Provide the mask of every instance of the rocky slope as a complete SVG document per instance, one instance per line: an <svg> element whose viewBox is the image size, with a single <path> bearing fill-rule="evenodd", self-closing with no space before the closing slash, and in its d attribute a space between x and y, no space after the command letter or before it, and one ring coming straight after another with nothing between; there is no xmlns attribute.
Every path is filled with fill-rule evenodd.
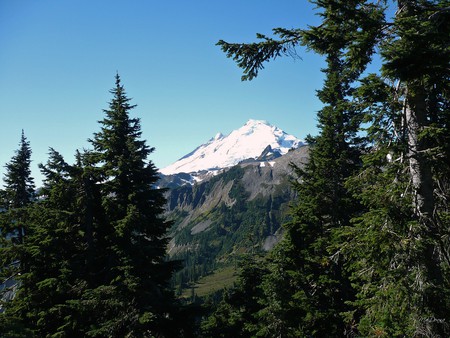
<svg viewBox="0 0 450 338"><path fill-rule="evenodd" d="M308 146L302 146L283 155L277 154L270 147L266 147L261 155L255 159L248 159L233 167L224 169L196 184L188 184L189 174L183 183L182 176L177 176L180 180L168 194L167 217L174 221L169 253L173 258L185 260L185 267L176 276L176 283L182 285L212 271L220 264L227 264L244 252L269 250L279 240L281 225L289 219L289 206L295 198L290 182L293 171L291 163L302 166L307 162Z"/></svg>

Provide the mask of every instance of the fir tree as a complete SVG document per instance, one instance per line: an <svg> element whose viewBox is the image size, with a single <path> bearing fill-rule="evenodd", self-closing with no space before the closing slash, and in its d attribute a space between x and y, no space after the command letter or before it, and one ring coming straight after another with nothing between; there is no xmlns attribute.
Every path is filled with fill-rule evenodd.
<svg viewBox="0 0 450 338"><path fill-rule="evenodd" d="M262 308L260 301L263 297L263 293L261 285L263 276L267 273L266 269L261 266L261 258L255 259L249 256L240 263L239 270L239 275L237 281L231 290L226 290L222 300L213 308L213 312L203 323L202 328L204 337L247 337L254 336L257 332L259 321L257 314Z"/></svg>
<svg viewBox="0 0 450 338"><path fill-rule="evenodd" d="M2 287L0 294L2 301L6 292L11 294L5 298L6 302L1 304L2 312L10 305L11 296L16 293L17 288L20 284L20 275L27 266L27 260L23 253L23 246L30 229L30 224L28 218L30 207L34 201L35 195L35 191L34 180L31 175L31 151L30 144L27 140L22 129L21 138L18 149L10 162L5 165L6 171L4 179L5 187L1 194L0 215L0 232L1 236L0 245L0 279L4 286L8 288ZM8 329L12 332L12 336L16 336L15 331L23 331L23 327L16 319L0 318L0 331Z"/></svg>
<svg viewBox="0 0 450 338"><path fill-rule="evenodd" d="M13 156L10 162L5 165L6 171L5 176L3 179L5 183L5 189L3 192L3 198L1 207L11 212L16 211L20 214L20 210L33 202L35 191L34 179L31 175L31 170L30 166L31 162L31 151L30 144L26 138L23 130L22 129L21 139L19 144L19 148L16 152L15 156ZM22 243L25 232L25 227L20 220L20 215L15 215L16 219L14 228L18 243ZM4 230L3 234L10 233L13 229Z"/></svg>
<svg viewBox="0 0 450 338"><path fill-rule="evenodd" d="M346 323L339 315L349 309L347 301L355 297L339 249L339 241L335 231L349 224L353 216L361 212L361 206L345 187L345 181L359 170L361 163L360 156L364 145L358 132L364 116L363 111L349 100L354 90L353 86L371 59L375 45L379 39L383 18L382 8L368 2L358 1L316 1L323 10L320 14L323 18L322 25L305 30L291 30L277 29L273 31L282 38L276 41L258 34L265 41L251 45L219 43L228 56L233 57L244 70L244 79L252 79L266 60L291 51L296 44L302 44L325 56L328 67L324 70L326 77L323 89L317 92L324 106L318 114L320 135L308 140L311 144L310 159L304 171L297 168L300 183L295 184L299 197L299 204L294 208L294 220L286 225L285 239L271 254L270 271L262 283L266 294L262 301L266 304L259 314L265 321L260 327L259 334L265 336L303 336L307 335L338 336L351 331L351 323Z"/></svg>
<svg viewBox="0 0 450 338"><path fill-rule="evenodd" d="M89 157L101 180L100 185L101 201L105 214L103 234L106 247L102 248L105 259L104 265L96 277L97 286L85 292L83 297L88 303L91 299L97 305L92 310L91 316L96 323L88 334L121 336L168 334L173 328L170 320L174 307L173 293L169 286L169 281L174 270L174 263L166 261L166 251L168 240L166 233L171 224L163 218L165 199L162 190L155 187L158 177L157 170L152 162L146 159L152 151L141 138L140 123L139 119L130 117L130 112L135 106L131 105L117 74L115 88L111 91L113 98L109 104L109 109L105 110L106 117L100 122L102 126L101 131L95 134L91 142L94 148Z"/></svg>
<svg viewBox="0 0 450 338"><path fill-rule="evenodd" d="M86 286L86 277L88 269L85 264L85 241L82 235L84 231L82 204L80 200L82 187L78 174L80 168L67 164L61 155L51 148L47 165L40 165L44 178L40 200L28 209L27 219L29 232L21 248L21 257L22 267L20 277L20 286L14 299L8 306L4 315L6 323L11 322L24 329L20 332L27 336L44 336L52 334L69 336L85 332L85 328L79 322L84 323L74 310L72 304L77 302ZM4 331L13 334L5 326Z"/></svg>
<svg viewBox="0 0 450 338"><path fill-rule="evenodd" d="M374 146L364 159L364 170L349 183L369 210L355 221L355 226L348 229L348 248L353 258L352 268L357 279L361 279L358 295L357 310L361 314L359 329L363 335L412 336L448 336L449 280L449 266L448 178L449 74L448 65L450 61L449 46L448 1L399 1L396 16L381 47L381 52L384 59L382 77L369 76L357 94L367 107L372 123L368 133Z"/></svg>
<svg viewBox="0 0 450 338"><path fill-rule="evenodd" d="M5 165L6 171L4 179L5 187L1 195L2 198L0 206L0 232L1 236L0 253L0 277L2 281L20 272L20 265L24 263L20 254L20 248L24 242L24 238L28 231L28 224L27 220L28 208L34 201L35 193L34 179L32 178L30 166L31 162L31 151L30 144L27 140L22 129L21 138L18 149L10 162Z"/></svg>
<svg viewBox="0 0 450 338"><path fill-rule="evenodd" d="M170 225L162 215L165 202L163 191L155 187L158 177L156 167L146 158L152 151L141 138L139 119L129 117L131 106L117 75L116 86L112 91L114 95L99 133L95 134L92 142L94 150L76 153L76 164L68 164L59 153L51 148L48 162L40 168L45 177L41 199L32 208L28 208L27 219L29 231L21 249L21 262L27 264L22 267L20 279L21 285L14 300L10 302L0 321L1 328L11 336L74 336L80 333L84 336L117 337L168 336L187 335L187 325L183 328L183 314L178 311L169 282L175 263L166 261L167 230Z"/></svg>

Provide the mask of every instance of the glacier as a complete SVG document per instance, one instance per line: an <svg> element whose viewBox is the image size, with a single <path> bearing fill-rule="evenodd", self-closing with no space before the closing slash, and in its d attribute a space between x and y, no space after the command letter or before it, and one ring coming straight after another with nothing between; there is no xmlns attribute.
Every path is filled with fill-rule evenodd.
<svg viewBox="0 0 450 338"><path fill-rule="evenodd" d="M174 163L160 170L163 175L172 175L180 173L192 173L204 171L215 171L233 166L244 160L255 159L269 146L282 155L286 154L290 149L297 148L304 145L304 141L292 135L286 133L278 127L272 125L266 121L250 119L240 128L231 132L228 136L218 133L207 142L201 145Z"/></svg>

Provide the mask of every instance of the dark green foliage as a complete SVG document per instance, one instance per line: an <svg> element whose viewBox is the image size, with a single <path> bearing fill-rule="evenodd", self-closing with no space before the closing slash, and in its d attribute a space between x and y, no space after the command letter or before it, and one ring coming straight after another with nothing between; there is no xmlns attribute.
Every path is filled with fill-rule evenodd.
<svg viewBox="0 0 450 338"><path fill-rule="evenodd" d="M350 284L335 232L342 227L349 224L352 217L361 212L361 207L346 189L345 181L359 170L363 141L358 134L359 127L364 117L363 112L349 100L353 91L352 85L361 73L369 60L378 37L377 30L381 25L382 16L378 8L371 5L361 8L358 1L325 1L319 3L325 8L321 15L324 19L323 25L302 32L303 43L312 49L326 56L328 67L324 70L326 77L323 89L318 91L318 96L325 105L318 113L320 135L309 139L311 146L309 162L303 170L297 169L299 181L294 183L299 199L293 213L294 219L285 226L287 235L270 256L270 273L264 278L265 306L260 313L260 318L268 318L268 325L262 325L259 333L265 336L303 336L307 335L328 336L339 336L351 330L351 325L343 320L339 315L349 309L347 301L354 297L354 291ZM366 54L354 53L353 49L363 49Z"/></svg>
<svg viewBox="0 0 450 338"><path fill-rule="evenodd" d="M390 35L381 45L381 52L384 58L383 71L384 80L372 75L365 80L358 93L359 99L366 104L371 124L368 135L374 146L364 158L363 171L348 183L369 211L354 220L354 225L348 229L345 239L349 241L345 248L352 258L352 268L359 292L355 312L357 316L362 313L359 329L363 335L408 336L448 336L450 299L449 258L448 188L449 82L449 45L450 27L448 23L448 1L411 1L399 3L399 10L395 18Z"/></svg>
<svg viewBox="0 0 450 338"><path fill-rule="evenodd" d="M22 269L27 266L24 257L23 248L25 235L30 232L31 225L29 220L30 206L33 202L35 197L33 180L30 167L31 161L31 149L23 131L22 132L19 148L9 163L5 166L6 170L4 179L5 185L5 189L1 191L0 199L0 278L1 286L0 291L1 307L3 311L6 305L3 301L4 297L8 300L7 294L14 291L18 285L18 278ZM3 326L12 328L11 330L20 330L22 326L15 320L6 320L0 319L0 333Z"/></svg>
<svg viewBox="0 0 450 338"><path fill-rule="evenodd" d="M162 215L165 202L163 191L153 187L158 180L157 169L147 157L154 150L146 146L145 141L141 140L139 120L129 116L129 112L135 106L131 106L117 75L116 87L111 91L113 95L100 132L95 134L92 142L94 150L76 154L76 162L73 166L65 162L61 155L51 148L48 164L40 166L45 177L41 200L27 209L28 232L23 244L19 247L21 268L20 287L14 301L7 304L2 323L4 330L14 330L21 327L32 336L56 336L131 337L184 335L189 325L184 325L169 283L176 263L166 261L167 231L171 224Z"/></svg>
<svg viewBox="0 0 450 338"><path fill-rule="evenodd" d="M33 200L34 194L34 180L31 176L31 170L30 166L31 162L31 151L30 144L26 139L23 129L19 146L19 148L16 152L15 156L13 156L10 162L5 165L6 172L4 177L5 189L3 192L3 196L1 207L7 209L20 208L30 204Z"/></svg>
<svg viewBox="0 0 450 338"><path fill-rule="evenodd" d="M252 334L264 336L336 336L360 334L364 336L449 336L449 306L449 181L449 48L450 26L448 1L398 1L398 10L392 23L384 21L385 8L373 2L316 0L323 21L321 25L304 30L274 30L281 40L274 40L258 34L264 41L251 44L232 44L220 41L218 45L244 69L243 81L256 77L264 62L292 51L296 45L304 45L327 58L326 81L317 95L325 105L318 113L320 136L308 138L311 144L310 161L304 170L297 170L299 181L294 183L299 197L292 221L287 224L285 238L270 255L268 261L269 273L263 276L259 315L261 320ZM361 77L377 46L383 58L382 79L376 75ZM365 139L360 132L362 122L368 127Z"/></svg>
<svg viewBox="0 0 450 338"><path fill-rule="evenodd" d="M162 333L171 329L169 324L174 302L173 296L168 284L175 267L174 263L165 261L168 240L166 233L171 224L162 217L165 201L163 191L153 187L158 179L157 170L152 162L146 159L153 150L140 139L141 134L139 119L129 117L130 110L135 107L130 105L119 77L116 75L116 86L111 92L114 96L105 112L106 116L101 122L102 127L101 132L95 134L91 141L95 150L87 156L102 178L101 191L101 204L104 211L104 220L107 230L104 234L105 245L102 249L105 256L104 265L96 278L96 285L85 292L83 296L88 303L92 302L91 314L98 326L91 331L91 335L102 335L107 332L116 335L137 335ZM97 302L105 298L108 302ZM98 305L102 311L98 312Z"/></svg>
<svg viewBox="0 0 450 338"><path fill-rule="evenodd" d="M263 63L284 55L290 55L296 57L295 46L301 42L302 38L302 34L301 30L289 30L281 28L276 28L272 30L274 34L280 37L280 40L275 40L262 34L257 33L257 38L263 42L245 44L243 43L228 43L222 40L217 43L222 49L226 53L227 57L232 58L243 70L242 80L251 80L257 77L259 70L264 69Z"/></svg>
<svg viewBox="0 0 450 338"><path fill-rule="evenodd" d="M30 144L27 140L22 129L21 138L19 148L16 153L12 158L10 162L5 165L6 172L3 179L5 187L1 194L0 209L8 212L9 219L4 222L1 229L2 236L13 236L12 241L16 241L21 244L26 231L26 226L24 218L22 214L25 208L33 202L35 196L34 189L34 180L31 176L31 151Z"/></svg>
<svg viewBox="0 0 450 338"><path fill-rule="evenodd" d="M221 302L216 305L213 312L202 325L203 333L205 337L247 337L253 335L258 325L259 320L255 315L261 308L259 301L262 296L262 291L261 286L262 278L267 271L261 267L261 261L246 256L240 264L240 273L237 281L232 289L226 291Z"/></svg>
<svg viewBox="0 0 450 338"><path fill-rule="evenodd" d="M449 335L450 285L449 161L450 26L448 1L399 1L393 23L384 20L385 8L368 1L339 1L321 0L315 2L321 11L322 25L304 30L274 30L282 39L274 40L258 35L264 42L249 44L230 44L220 40L221 48L244 69L243 81L254 78L265 62L302 45L326 57L325 83L317 95L325 105L318 113L320 136L308 138L311 145L310 159L305 169L296 169L299 180L293 183L299 197L292 220L286 224L286 238L269 254L268 271L262 278L258 313L251 316L261 320L250 335L271 336L410 336L443 337ZM373 74L360 78L376 48L383 58L381 76ZM220 306L231 314L231 301ZM362 122L367 128L365 133L360 133Z"/></svg>

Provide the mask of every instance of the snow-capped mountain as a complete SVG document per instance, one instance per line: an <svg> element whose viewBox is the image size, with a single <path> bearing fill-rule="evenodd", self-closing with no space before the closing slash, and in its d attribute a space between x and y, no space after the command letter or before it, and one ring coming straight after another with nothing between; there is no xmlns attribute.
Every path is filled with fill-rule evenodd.
<svg viewBox="0 0 450 338"><path fill-rule="evenodd" d="M200 146L174 163L160 170L163 175L171 175L179 173L190 173L204 171L212 171L233 166L244 160L260 158L263 153L268 151L282 155L286 153L292 148L297 148L304 144L301 140L292 135L286 133L277 127L272 125L265 121L251 119L242 127L225 136L220 133L206 143Z"/></svg>

